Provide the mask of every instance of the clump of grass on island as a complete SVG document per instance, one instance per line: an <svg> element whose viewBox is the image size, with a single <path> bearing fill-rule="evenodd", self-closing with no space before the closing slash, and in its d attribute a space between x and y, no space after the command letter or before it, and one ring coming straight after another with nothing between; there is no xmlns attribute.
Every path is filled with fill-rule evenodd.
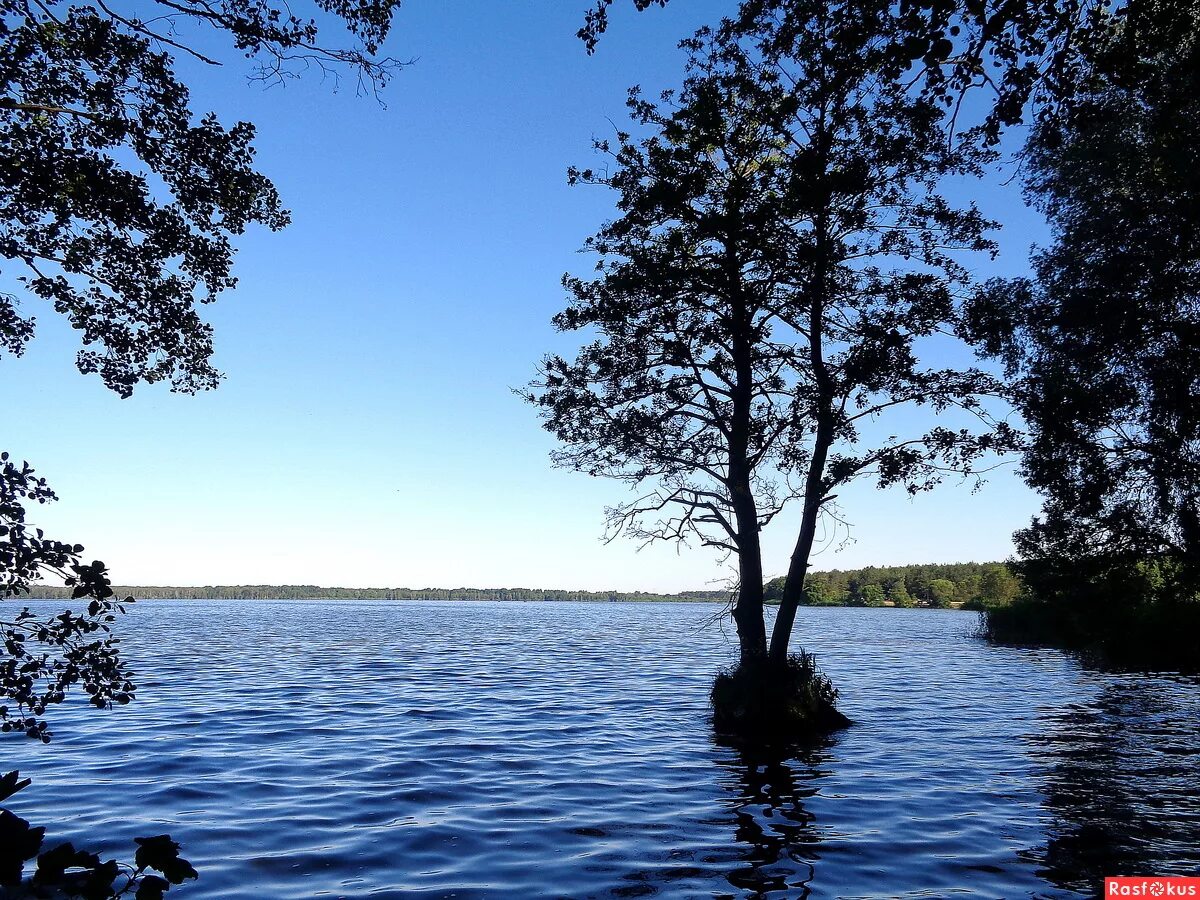
<svg viewBox="0 0 1200 900"><path fill-rule="evenodd" d="M755 740L789 740L816 737L848 726L852 722L837 709L838 693L827 676L818 669L813 655L802 650L789 656L782 664L764 657L745 660L717 674L711 692L714 726L719 733Z"/></svg>

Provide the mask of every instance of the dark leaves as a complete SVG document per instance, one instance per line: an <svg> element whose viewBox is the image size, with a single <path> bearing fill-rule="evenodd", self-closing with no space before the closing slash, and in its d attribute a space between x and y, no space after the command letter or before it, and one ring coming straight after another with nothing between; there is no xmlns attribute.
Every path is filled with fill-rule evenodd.
<svg viewBox="0 0 1200 900"><path fill-rule="evenodd" d="M628 111L646 138L620 133L594 147L607 160L602 174L574 168L571 182L601 184L616 192L618 215L586 243L598 259L595 278L564 277L569 304L553 321L560 330L585 330L597 336L572 359L549 357L526 395L563 446L553 457L560 465L637 484L645 493L609 516L614 527L642 538L695 539L727 549L756 546L756 535L790 499L822 498L840 482L867 474L922 490L947 473L969 471L982 456L1008 447L988 436L996 426L978 395L1000 393L994 379L974 369L944 372L921 366L917 344L927 337L960 331L961 305L969 280L961 255L993 251L988 223L973 206L955 207L937 193L945 176L975 174L993 155L977 141L947 142L940 100L911 82L910 59L946 56L954 43L928 21L909 21L888 3L743 2L738 17L683 43L690 57L683 87L655 103L631 90ZM980 426L976 431L948 427L864 448L860 424L902 406L925 405L940 415L962 410ZM832 445L840 447L827 471L820 465Z"/></svg>
<svg viewBox="0 0 1200 900"><path fill-rule="evenodd" d="M1200 178L1195 149L1200 139L1200 14L1193 4L1155 6L1135 6L1105 40L1096 44L1071 108L1035 129L1027 151L1029 198L1046 212L1054 233L1053 243L1034 258L1035 279L990 283L973 305L971 325L1021 379L1016 397L1032 434L1024 474L1048 499L1042 515L1019 540L1029 556L1076 558L1108 555L1124 561L1111 571L1124 571L1130 559L1200 559Z"/></svg>
<svg viewBox="0 0 1200 900"><path fill-rule="evenodd" d="M13 771L0 776L0 803L7 799L11 796L21 790L29 786L31 779L19 779L19 772Z"/></svg>
<svg viewBox="0 0 1200 900"><path fill-rule="evenodd" d="M36 855L42 844L45 828L33 827L25 820L6 810L0 810L0 886L12 886L20 883L25 862Z"/></svg>
<svg viewBox="0 0 1200 900"><path fill-rule="evenodd" d="M163 47L190 52L157 26L109 13L108 7L3 0L0 36L0 246L0 258L14 262L29 293L66 317L80 334L79 371L99 375L107 387L126 397L141 382L169 381L175 391L193 392L215 387L220 377L211 364L213 334L197 310L234 285L232 238L254 224L280 229L289 218L272 183L254 168L253 125L241 121L228 126L191 108L189 92ZM383 83L398 63L372 58L386 34L398 0L320 0L319 7L342 18L362 46L345 50L322 46L315 22L268 3L191 3L184 0L155 22L191 18L226 32L237 48L262 60L261 78L278 81L298 67L316 66L332 76L347 68L373 90ZM33 320L8 294L0 295L0 348L19 355L32 332Z"/></svg>
<svg viewBox="0 0 1200 900"><path fill-rule="evenodd" d="M170 886L169 882L159 876L149 875L143 878L136 891L135 900L161 900Z"/></svg>
<svg viewBox="0 0 1200 900"><path fill-rule="evenodd" d="M188 879L193 879L198 877L194 868L185 860L179 857L180 845L167 835L162 835L154 837L135 838L138 848L135 855L135 863L139 869L153 869L160 872L172 884L179 884Z"/></svg>
<svg viewBox="0 0 1200 900"><path fill-rule="evenodd" d="M70 843L63 843L39 854L44 838L45 828L32 826L24 819L6 810L0 810L0 887L16 887L25 883L39 896L46 896L47 888L57 897L80 898L84 900L116 900L133 892L136 898L161 898L170 886L198 877L194 868L179 856L179 845L166 835L134 839L138 845L133 865L101 859L97 854L76 848ZM0 792L6 790L10 794L28 785L29 780L19 781L17 772L12 772L0 778ZM36 856L37 862L32 878L24 882L24 869L27 862Z"/></svg>
<svg viewBox="0 0 1200 900"><path fill-rule="evenodd" d="M92 853L75 849L69 841L39 855L34 879L35 883L47 885L58 885L64 881L68 869L85 869L94 870L101 866L99 857ZM111 884L111 876L108 883Z"/></svg>
<svg viewBox="0 0 1200 900"><path fill-rule="evenodd" d="M84 547L53 540L26 522L26 506L30 501L44 503L54 499L54 493L26 462L18 465L5 454L0 462L0 600L27 592L30 584L48 574L56 574L70 587L73 599L88 601L82 613L65 612L43 619L26 610L0 619L0 637L4 651L0 658L0 730L23 732L30 737L47 742L51 736L43 717L48 707L63 701L71 687L81 687L91 703L99 708L129 701L135 690L131 675L120 659L117 639L109 634L109 621L121 610L114 597L106 568L101 560L85 564L80 557Z"/></svg>

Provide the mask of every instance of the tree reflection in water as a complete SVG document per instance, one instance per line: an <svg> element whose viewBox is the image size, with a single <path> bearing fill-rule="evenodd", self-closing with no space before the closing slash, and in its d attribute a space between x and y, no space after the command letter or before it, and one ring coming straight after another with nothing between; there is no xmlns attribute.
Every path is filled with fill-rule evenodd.
<svg viewBox="0 0 1200 900"><path fill-rule="evenodd" d="M1039 874L1058 886L1072 890L1100 893L1105 875L1195 875L1200 869L1200 720L1195 688L1197 678L1131 677L1112 681L1092 702L1058 711L1050 720L1050 729L1028 739L1046 766L1043 788L1049 836L1045 846L1026 851L1023 856L1039 866Z"/></svg>
<svg viewBox="0 0 1200 900"><path fill-rule="evenodd" d="M833 738L820 744L801 747L753 748L730 747L731 757L722 763L733 777L728 786L732 795L730 802L735 819L735 837L739 856L726 877L732 886L753 896L785 891L788 897L809 898L821 836L812 814L805 809L804 800L814 796Z"/></svg>

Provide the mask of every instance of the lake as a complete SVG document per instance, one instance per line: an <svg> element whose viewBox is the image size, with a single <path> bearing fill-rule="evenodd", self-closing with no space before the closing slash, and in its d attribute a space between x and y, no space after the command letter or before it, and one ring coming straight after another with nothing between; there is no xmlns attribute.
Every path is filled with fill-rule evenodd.
<svg viewBox="0 0 1200 900"><path fill-rule="evenodd" d="M719 605L614 603L149 601L133 605L119 628L140 687L134 704L105 713L72 704L51 713L52 745L6 739L3 770L18 768L35 783L9 802L13 811L49 828L47 847L65 838L131 858L132 837L170 832L201 876L169 895L184 898L656 897L987 898L1096 896L1104 874L1200 874L1200 680L1169 675L1137 676L1092 672L1057 652L996 648L974 639L975 614L952 611L885 609L801 609L796 633L841 690L843 709L857 724L817 747L749 754L714 740L705 706L712 673L733 659L737 640Z"/></svg>

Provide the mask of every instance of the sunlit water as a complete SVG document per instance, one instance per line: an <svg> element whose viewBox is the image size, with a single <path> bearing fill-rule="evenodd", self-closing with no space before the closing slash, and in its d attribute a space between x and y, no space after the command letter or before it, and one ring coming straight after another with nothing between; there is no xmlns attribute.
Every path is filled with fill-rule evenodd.
<svg viewBox="0 0 1200 900"><path fill-rule="evenodd" d="M1056 652L992 648L973 638L974 614L915 610L802 609L796 633L834 679L855 726L815 749L753 756L715 741L705 701L713 672L735 652L733 635L712 604L232 602L138 603L120 627L141 686L135 704L105 714L78 707L53 713L54 742L46 747L15 738L0 743L5 766L34 776L34 785L11 800L14 811L50 828L49 840L70 839L128 857L133 836L170 832L199 870L201 879L171 893L182 898L657 897L1072 897L1097 895L1103 874L1200 874L1200 681L1168 676L1118 676L1088 671Z"/></svg>

